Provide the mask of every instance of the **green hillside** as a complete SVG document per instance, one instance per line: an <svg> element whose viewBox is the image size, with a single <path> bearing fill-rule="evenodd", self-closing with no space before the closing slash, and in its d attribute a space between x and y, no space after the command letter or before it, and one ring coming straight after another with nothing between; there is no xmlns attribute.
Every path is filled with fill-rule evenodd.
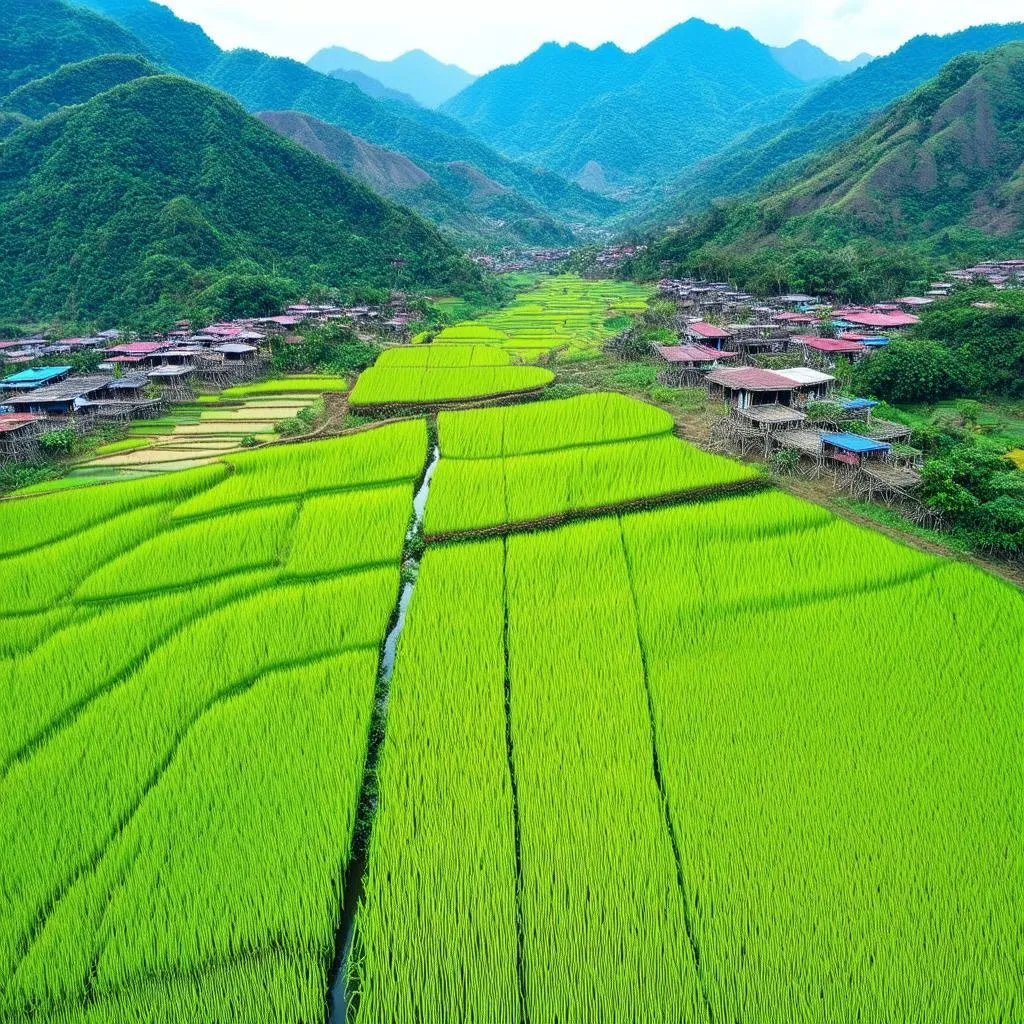
<svg viewBox="0 0 1024 1024"><path fill-rule="evenodd" d="M856 273L856 259L849 258L850 247L876 251L896 279L917 273L913 258L945 260L1015 252L1024 240L1024 43L1014 43L983 54L966 54L950 62L934 79L894 105L851 142L825 152L796 177L769 193L716 208L693 229L673 232L652 249L647 258L716 268L750 284L765 274L779 284L795 285L793 274L843 264Z"/></svg>
<svg viewBox="0 0 1024 1024"><path fill-rule="evenodd" d="M23 85L0 102L0 111L22 115L27 118L37 120L65 106L86 102L103 91L142 77L159 73L155 66L142 58L121 54L110 54L63 66L51 74Z"/></svg>
<svg viewBox="0 0 1024 1024"><path fill-rule="evenodd" d="M273 307L314 285L326 285L347 291L393 284L459 292L481 287L480 273L448 242L415 215L376 196L369 189L283 139L223 95L185 79L157 75L125 84L13 134L0 148L0 218L6 227L0 242L0 319L54 317L127 322L197 311L213 316ZM391 264L396 258L406 261L399 275Z"/></svg>
<svg viewBox="0 0 1024 1024"><path fill-rule="evenodd" d="M199 25L180 18L167 6L147 0L74 0L79 4L113 20L144 42L151 55L166 66L191 77L198 77L220 56L220 49Z"/></svg>
<svg viewBox="0 0 1024 1024"><path fill-rule="evenodd" d="M616 213L617 203L586 191L556 175L505 158L466 131L457 121L431 110L373 98L352 83L327 76L296 61L251 50L221 51L198 26L178 18L167 8L147 0L77 0L102 11L132 30L150 51L170 67L236 97L250 112L293 110L340 127L369 142L402 153L414 161L465 161L562 221L592 223Z"/></svg>
<svg viewBox="0 0 1024 1024"><path fill-rule="evenodd" d="M500 68L477 80L442 108L511 157L528 159L575 179L585 172L592 180L598 169L611 186L630 185L647 188L653 179L675 176L681 167L719 149L738 133L779 116L801 97L806 85L783 68L770 50L741 29L725 30L693 18L631 54L610 43L591 51L579 45L546 44L519 64Z"/></svg>
<svg viewBox="0 0 1024 1024"><path fill-rule="evenodd" d="M31 81L48 75L65 64L79 62L99 55L111 53L145 54L145 49L138 39L113 22L82 9L68 7L59 0L5 0L3 16L0 20L0 97Z"/></svg>
<svg viewBox="0 0 1024 1024"><path fill-rule="evenodd" d="M503 186L464 165L423 162L422 167L401 154L369 143L339 128L298 112L260 112L259 118L286 137L310 150L366 183L377 192L412 208L453 235L460 244L477 247L500 243L518 245L570 245L573 233L514 191Z"/></svg>
<svg viewBox="0 0 1024 1024"><path fill-rule="evenodd" d="M796 174L816 152L851 138L883 109L936 75L947 62L964 53L983 51L1024 38L1024 23L978 26L945 36L924 35L913 38L889 56L877 58L853 73L820 86L780 119L755 127L706 160L688 168L673 182L664 188L659 199L639 219L646 224L668 224L703 209L714 199L742 194L764 183L769 188L778 177Z"/></svg>

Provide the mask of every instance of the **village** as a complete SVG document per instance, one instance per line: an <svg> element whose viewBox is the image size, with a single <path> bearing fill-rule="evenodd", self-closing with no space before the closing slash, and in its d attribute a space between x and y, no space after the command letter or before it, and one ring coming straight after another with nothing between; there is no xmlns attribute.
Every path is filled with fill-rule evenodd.
<svg viewBox="0 0 1024 1024"><path fill-rule="evenodd" d="M128 424L134 420L159 416L169 405L193 401L196 396L255 381L270 372L272 343L300 345L302 338L296 331L303 325L341 321L351 326L359 337L370 338L385 335L403 336L413 316L399 293L390 304L342 306L303 303L291 305L277 315L215 323L197 330L184 320L164 335L126 340L116 328L90 336L51 340L40 336L0 342L0 442L0 462L34 462L42 456L41 439L50 432L68 430L84 435L104 424ZM90 357L95 370L76 373L69 357Z"/></svg>

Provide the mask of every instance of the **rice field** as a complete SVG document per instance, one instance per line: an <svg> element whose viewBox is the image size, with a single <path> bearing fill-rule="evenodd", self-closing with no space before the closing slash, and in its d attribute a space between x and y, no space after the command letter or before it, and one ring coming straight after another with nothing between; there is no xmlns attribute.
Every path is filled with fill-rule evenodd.
<svg viewBox="0 0 1024 1024"><path fill-rule="evenodd" d="M362 373L350 397L350 406L355 409L377 406L406 405L416 406L514 395L539 390L554 380L554 372L543 368L522 366L488 366L451 367L426 367L392 368L374 366Z"/></svg>
<svg viewBox="0 0 1024 1024"><path fill-rule="evenodd" d="M442 456L433 479L424 528L429 539L510 525L522 525L592 510L718 488L756 483L759 475L752 467L703 452L671 435L672 418L662 411L619 395L593 395L560 401L493 410L480 410L443 414L438 421Z"/></svg>
<svg viewBox="0 0 1024 1024"><path fill-rule="evenodd" d="M347 437L243 452L210 447L208 467L0 504L0 1015L1 1024L184 1024L199 1021L311 1024L325 1020L336 969L342 971L349 1005L330 1024L586 1022L954 1024L1021 1019L1024 877L1024 597L971 567L926 555L772 489L747 466L687 446L663 411L617 394L438 414L437 461L425 507L423 559L412 506L434 436L424 419L405 420ZM407 349L382 373L497 371L471 344ZM402 625L390 680L384 640L392 621Z"/></svg>
<svg viewBox="0 0 1024 1024"><path fill-rule="evenodd" d="M509 306L480 318L446 328L434 337L434 345L486 345L500 347L528 361L556 348L572 351L594 350L619 331L607 322L642 311L653 293L649 287L627 282L586 280L574 275L561 275L543 279L538 285L519 294Z"/></svg>
<svg viewBox="0 0 1024 1024"><path fill-rule="evenodd" d="M402 543L412 511L412 487L427 457L423 422L366 432L353 438L255 452L240 463L82 490L70 506L59 494L0 502L6 544L0 637L0 708L5 724L0 750L0 1019L99 1022L228 1020L292 1021L321 1019L368 746L381 644L397 598ZM245 505L233 503L239 492L217 496L220 484L241 481ZM189 510L204 495L199 517Z"/></svg>

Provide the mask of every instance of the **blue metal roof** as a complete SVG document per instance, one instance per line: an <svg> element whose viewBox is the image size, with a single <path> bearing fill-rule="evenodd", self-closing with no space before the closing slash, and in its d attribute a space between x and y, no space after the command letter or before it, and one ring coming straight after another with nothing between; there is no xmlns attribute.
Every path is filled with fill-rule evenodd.
<svg viewBox="0 0 1024 1024"><path fill-rule="evenodd" d="M853 453L859 454L892 449L889 444L856 434L846 433L838 433L834 434L823 434L821 438L824 442Z"/></svg>
<svg viewBox="0 0 1024 1024"><path fill-rule="evenodd" d="M856 410L876 407L879 403L877 401L860 398L848 399L842 401L842 407L847 410Z"/></svg>
<svg viewBox="0 0 1024 1024"><path fill-rule="evenodd" d="M33 368L22 370L3 379L0 384L11 385L18 385L39 386L54 378L71 372L72 366L50 366Z"/></svg>
<svg viewBox="0 0 1024 1024"><path fill-rule="evenodd" d="M880 347L888 345L891 339L883 336L878 336L876 337L867 337L861 339L861 344L870 347Z"/></svg>

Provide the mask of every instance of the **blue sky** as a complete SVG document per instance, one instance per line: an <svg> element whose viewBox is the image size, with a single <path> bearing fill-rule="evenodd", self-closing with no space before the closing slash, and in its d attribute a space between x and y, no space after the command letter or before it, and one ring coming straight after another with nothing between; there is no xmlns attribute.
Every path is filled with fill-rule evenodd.
<svg viewBox="0 0 1024 1024"><path fill-rule="evenodd" d="M375 3L340 3L323 0L221 0L162 0L182 16L200 23L223 47L248 46L304 60L323 45L340 44L378 59L390 59L416 46L476 73L519 60L545 41L578 42L591 47L611 39L626 49L635 49L678 22L694 15L727 27L743 26L768 45L783 45L803 37L843 59L864 51L879 55L892 51L910 37L925 32L941 34L974 24L1024 19L1021 0L931 0L927 3L902 0L645 0L516 0L513 4L473 0L379 0Z"/></svg>

